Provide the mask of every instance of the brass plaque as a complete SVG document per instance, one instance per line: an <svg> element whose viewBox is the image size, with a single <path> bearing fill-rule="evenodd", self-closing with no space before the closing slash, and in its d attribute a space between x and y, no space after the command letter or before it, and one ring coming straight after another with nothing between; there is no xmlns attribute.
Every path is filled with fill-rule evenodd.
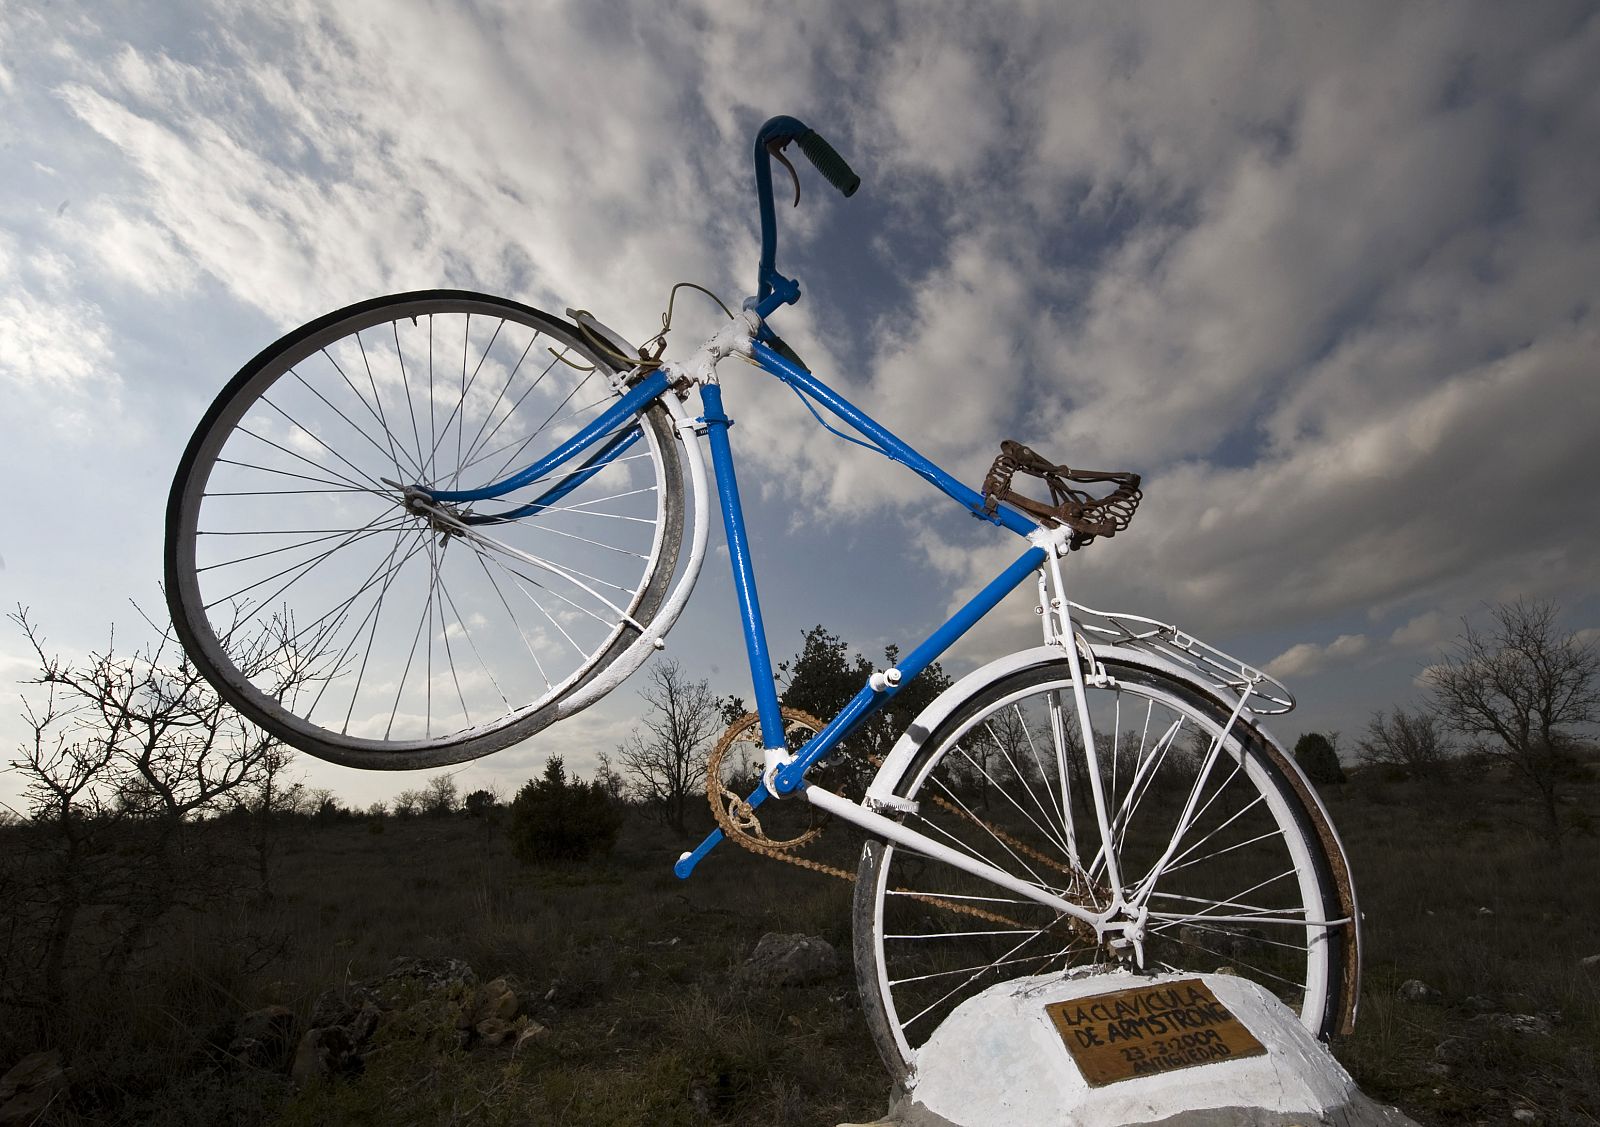
<svg viewBox="0 0 1600 1127"><path fill-rule="evenodd" d="M1262 1055L1267 1049L1223 1005L1201 979L1187 979L1049 1004L1046 1009L1088 1085L1098 1086L1217 1061Z"/></svg>

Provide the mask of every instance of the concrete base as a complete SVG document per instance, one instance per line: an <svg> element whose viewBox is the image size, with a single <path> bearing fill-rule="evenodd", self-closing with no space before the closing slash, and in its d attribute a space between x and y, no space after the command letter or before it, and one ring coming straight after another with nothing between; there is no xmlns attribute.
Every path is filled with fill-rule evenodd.
<svg viewBox="0 0 1600 1127"><path fill-rule="evenodd" d="M1121 969L1006 982L970 999L952 1013L918 1053L909 1087L882 1123L905 1127L982 1127L1108 1125L1179 1127L1401 1127L1415 1122L1366 1098L1325 1047L1306 1031L1293 1012L1263 988L1243 978L1212 974L1134 975ZM1086 1080L1045 1008L1052 1003L1199 978L1266 1050L1264 1054L1212 1061L1092 1086Z"/></svg>

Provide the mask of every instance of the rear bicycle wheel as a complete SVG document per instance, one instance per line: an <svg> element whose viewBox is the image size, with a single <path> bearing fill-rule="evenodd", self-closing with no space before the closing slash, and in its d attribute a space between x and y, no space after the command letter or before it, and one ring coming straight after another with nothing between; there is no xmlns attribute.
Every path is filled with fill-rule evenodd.
<svg viewBox="0 0 1600 1127"><path fill-rule="evenodd" d="M521 741L563 714L561 704L629 650L660 608L676 569L684 517L681 463L671 416L659 401L547 478L498 500L426 509L409 486L462 490L488 485L531 463L615 403L614 363L564 321L513 301L461 291L427 291L380 298L340 310L290 333L249 362L217 397L189 442L169 497L165 557L167 597L177 633L192 659L223 696L264 729L317 757L365 768L417 768L461 762Z"/></svg>
<svg viewBox="0 0 1600 1127"><path fill-rule="evenodd" d="M1311 1032L1326 1038L1349 1019L1358 974L1353 896L1342 851L1316 805L1301 794L1281 750L1214 700L1158 673L1129 664L1103 662L1108 679L1086 690L1112 833L1103 841L1092 807L1088 763L1079 734L1070 668L1064 660L1024 669L978 691L931 734L894 789L918 804L905 822L931 838L1095 911L1111 903L1113 867L1128 899L1143 898L1148 910L1144 968L1237 974L1261 983L1292 1008ZM1002 982L1115 961L1087 925L892 843L873 841L863 851L854 904L857 969L864 1010L886 1064L897 1079L905 1076L917 1049L961 1003Z"/></svg>

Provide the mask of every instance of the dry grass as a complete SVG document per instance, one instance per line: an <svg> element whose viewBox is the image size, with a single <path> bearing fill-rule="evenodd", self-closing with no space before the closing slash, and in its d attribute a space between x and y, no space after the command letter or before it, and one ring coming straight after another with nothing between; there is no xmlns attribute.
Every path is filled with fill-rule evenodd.
<svg viewBox="0 0 1600 1127"><path fill-rule="evenodd" d="M614 856L601 866L529 870L511 858L502 833L475 821L410 819L371 833L364 822L297 826L276 857L276 899L264 905L240 901L173 922L118 997L91 999L62 1027L79 1082L53 1123L822 1124L881 1115L888 1088L856 1005L851 975L801 989L737 989L731 975L765 931L809 931L849 952L848 885L727 849L688 882L675 880L668 865L682 845L649 823L630 821ZM1503 779L1482 776L1442 788L1365 779L1326 794L1355 866L1366 917L1368 975L1359 1030L1338 1052L1365 1089L1428 1124L1503 1122L1515 1107L1533 1107L1547 1124L1599 1123L1600 975L1580 970L1577 960L1600 952L1600 906L1594 880L1600 840L1576 834L1559 865L1519 823L1532 813ZM512 1050L463 1053L445 1036L390 1036L358 1079L295 1091L281 1078L208 1064L205 1036L210 1026L266 1003L287 1004L304 1018L323 989L375 975L397 955L464 957L483 978L509 973L520 981L550 1033ZM1554 1033L1544 1038L1483 1030L1467 1000L1479 995L1512 1012L1560 1013ZM1439 1006L1401 1002L1397 987L1417 977L1444 993ZM1439 1073L1434 1048L1449 1036L1468 1038L1450 1074ZM1600 782L1577 782L1575 812L1600 805Z"/></svg>
<svg viewBox="0 0 1600 1127"><path fill-rule="evenodd" d="M1365 779L1324 792L1354 865L1365 915L1366 971L1359 1029L1338 1052L1368 1093L1399 1105L1425 1124L1504 1122L1516 1107L1530 1107L1548 1124L1600 1123L1600 970L1584 970L1579 959L1600 953L1600 901L1595 894L1600 842L1589 830L1570 833L1557 860L1535 833L1537 812L1506 777L1491 773L1438 785ZM1556 1021L1549 1037L1491 1030L1472 1020L1488 1005L1501 1012L1550 1015ZM1589 771L1568 786L1574 824L1600 805L1600 786ZM1399 986L1416 978L1442 992L1438 1005L1401 1001ZM1447 1072L1435 1049L1448 1038L1461 1038Z"/></svg>

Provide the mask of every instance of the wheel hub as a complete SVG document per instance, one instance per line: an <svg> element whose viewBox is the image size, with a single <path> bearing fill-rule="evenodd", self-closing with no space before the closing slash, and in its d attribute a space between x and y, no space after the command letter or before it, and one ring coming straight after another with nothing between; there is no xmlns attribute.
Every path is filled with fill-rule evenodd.
<svg viewBox="0 0 1600 1127"><path fill-rule="evenodd" d="M417 485L403 486L384 477L383 483L401 492L398 502L405 511L426 524L434 531L445 537L457 536L461 534L460 526L471 513L470 508L436 500L427 489Z"/></svg>

